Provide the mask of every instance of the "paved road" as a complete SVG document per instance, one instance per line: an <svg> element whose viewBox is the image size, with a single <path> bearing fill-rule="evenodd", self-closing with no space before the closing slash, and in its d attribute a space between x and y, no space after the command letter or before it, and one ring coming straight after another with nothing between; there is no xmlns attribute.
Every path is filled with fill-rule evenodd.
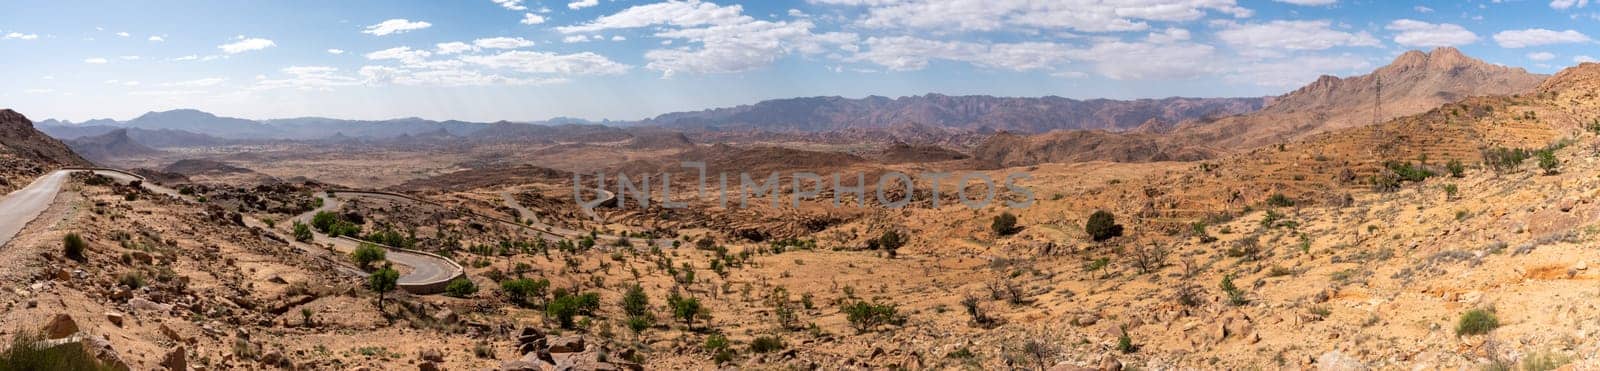
<svg viewBox="0 0 1600 371"><path fill-rule="evenodd" d="M559 237L576 239L589 235L589 231L580 231L552 225L542 222L537 213L519 203L510 191L503 191L498 194L502 197L504 205L517 211L521 218L530 220L530 224L507 223L518 227L531 229ZM644 247L648 247L653 243L663 248L671 248L675 240L668 238L652 240L630 239L630 244L636 244L642 242ZM602 234L597 236L599 242L614 241L624 238L620 236ZM615 196L608 191L600 190L607 203Z"/></svg>
<svg viewBox="0 0 1600 371"><path fill-rule="evenodd" d="M36 218L49 207L72 171L60 170L48 174L37 179L26 187L11 193L0 199L0 246L4 246L30 222Z"/></svg>
<svg viewBox="0 0 1600 371"><path fill-rule="evenodd" d="M388 261L411 268L411 271L400 277L398 283L402 285L417 285L441 282L453 279L462 273L461 268L449 260L434 256L403 251L390 248L385 255ZM322 211L337 211L343 203L342 198L328 197L327 192L320 192L316 195L323 200L323 206L295 217L296 220L309 225L315 214ZM347 238L332 238L313 229L314 242L333 245L339 252L348 253L354 251L362 242ZM411 202L411 200L389 195L361 193L361 197L380 197ZM358 195L346 192L335 192L335 195L353 196Z"/></svg>

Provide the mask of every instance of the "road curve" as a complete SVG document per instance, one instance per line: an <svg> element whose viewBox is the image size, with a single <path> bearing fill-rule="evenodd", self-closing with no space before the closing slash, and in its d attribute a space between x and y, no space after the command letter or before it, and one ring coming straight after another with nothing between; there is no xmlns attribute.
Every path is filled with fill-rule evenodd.
<svg viewBox="0 0 1600 371"><path fill-rule="evenodd" d="M4 246L22 230L27 224L35 219L52 204L61 187L69 177L71 170L58 170L38 178L26 187L13 192L0 199L0 246Z"/></svg>
<svg viewBox="0 0 1600 371"><path fill-rule="evenodd" d="M425 289L416 289L421 287L440 286L458 277L464 276L464 268L452 261L440 256L423 252L378 244L374 244L387 249L385 256L388 261L411 268L411 271L400 277L398 283L412 293L433 293ZM333 245L336 250L346 253L353 251L361 245L364 241L346 237L333 238L313 229L314 242ZM316 213L326 211L335 211L344 203L341 199L328 196L328 192L319 192L315 195L323 201L322 206L295 217L296 221L309 225ZM335 195L350 193L334 191Z"/></svg>

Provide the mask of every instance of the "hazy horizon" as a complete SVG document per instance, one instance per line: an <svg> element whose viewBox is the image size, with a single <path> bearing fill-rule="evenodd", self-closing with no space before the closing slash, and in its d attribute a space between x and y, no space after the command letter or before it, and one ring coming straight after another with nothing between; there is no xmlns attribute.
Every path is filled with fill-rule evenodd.
<svg viewBox="0 0 1600 371"><path fill-rule="evenodd" d="M1089 3L812 0L740 3L731 1L580 1L480 0L440 4L423 1L326 3L306 1L277 2L244 8L218 4L101 2L92 6L21 0L0 6L10 17L0 24L0 53L29 57L0 60L0 76L15 82L0 94L0 102L30 116L75 121L135 117L145 112L192 108L230 117L333 117L366 121L410 117L475 121L538 121L556 117L631 121L666 113L735 106L773 99L818 96L910 96L926 94L1128 99L1180 97L1252 97L1280 95L1326 74L1344 76L1365 73L1405 51L1451 46L1486 61L1546 74L1591 58L1593 20L1600 17L1585 1L1358 2L1331 0L1240 0L1141 2L1097 1Z"/></svg>

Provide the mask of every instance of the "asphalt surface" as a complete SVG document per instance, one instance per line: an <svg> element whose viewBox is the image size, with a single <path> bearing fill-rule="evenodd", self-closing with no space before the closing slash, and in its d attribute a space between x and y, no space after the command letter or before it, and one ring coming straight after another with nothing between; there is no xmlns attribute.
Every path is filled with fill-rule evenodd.
<svg viewBox="0 0 1600 371"><path fill-rule="evenodd" d="M399 277L398 283L404 285L415 285L442 282L453 279L460 273L457 266L448 260L433 256L408 252L389 248L384 257L390 262L411 268L411 271ZM316 195L323 200L323 206L300 215L294 219L309 225L316 212L338 210L343 202L341 198L328 196L326 192L320 192ZM360 246L361 242L345 238L332 238L313 229L314 241L318 243L331 244L340 252L350 253ZM361 193L360 197L381 197L411 202L411 200L387 195ZM357 195L347 192L335 192L336 196L341 195L348 196Z"/></svg>
<svg viewBox="0 0 1600 371"><path fill-rule="evenodd" d="M0 246L4 246L22 230L27 224L35 219L52 204L56 196L72 171L60 170L48 174L37 179L26 187L13 192L0 199Z"/></svg>

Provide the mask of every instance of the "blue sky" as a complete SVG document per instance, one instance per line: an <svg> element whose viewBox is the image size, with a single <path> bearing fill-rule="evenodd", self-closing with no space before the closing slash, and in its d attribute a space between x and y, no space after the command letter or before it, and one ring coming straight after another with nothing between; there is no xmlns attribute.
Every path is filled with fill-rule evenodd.
<svg viewBox="0 0 1600 371"><path fill-rule="evenodd" d="M1491 62L1549 74L1600 54L1591 35L1600 37L1600 1L1562 0L1378 1L1366 0L836 0L655 2L599 0L195 1L162 0L134 1L4 0L0 10L0 107L14 108L37 119L131 118L148 111L190 107L247 119L316 116L367 119L406 117L475 120L539 120L557 116L632 120L667 112L721 107L794 96L900 96L930 93L1105 98L1256 96L1281 94L1325 74L1364 74L1406 50L1451 46Z"/></svg>

